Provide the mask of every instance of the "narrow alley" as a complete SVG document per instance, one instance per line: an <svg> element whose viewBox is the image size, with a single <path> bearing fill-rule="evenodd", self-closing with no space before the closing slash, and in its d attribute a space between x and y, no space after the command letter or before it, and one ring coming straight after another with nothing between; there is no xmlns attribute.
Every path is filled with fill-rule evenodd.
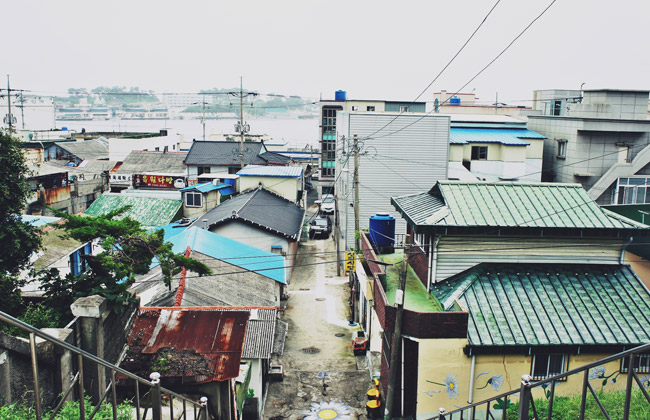
<svg viewBox="0 0 650 420"><path fill-rule="evenodd" d="M353 356L351 341L352 334L358 327L348 325L349 311L348 307L349 289L347 277L336 277L335 245L332 236L328 239L313 240L301 245L296 262L297 266L289 288L289 297L283 319L290 324L283 355L278 359L284 370L284 380L270 383L263 413L263 419L297 419L324 420L365 418L365 408L366 392L371 385L365 356Z"/></svg>

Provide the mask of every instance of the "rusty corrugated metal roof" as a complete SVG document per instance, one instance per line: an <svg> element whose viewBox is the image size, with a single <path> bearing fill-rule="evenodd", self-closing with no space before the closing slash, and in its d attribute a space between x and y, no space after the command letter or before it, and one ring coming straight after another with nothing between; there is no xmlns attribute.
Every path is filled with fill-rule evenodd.
<svg viewBox="0 0 650 420"><path fill-rule="evenodd" d="M132 362L136 365L150 363L154 366L161 366L160 358L165 359L165 372L161 372L164 377L182 378L185 383L191 382L200 383L229 380L238 376L240 363L249 315L249 311L228 311L178 308L144 310L137 317L131 329L128 339L130 349L125 362Z"/></svg>

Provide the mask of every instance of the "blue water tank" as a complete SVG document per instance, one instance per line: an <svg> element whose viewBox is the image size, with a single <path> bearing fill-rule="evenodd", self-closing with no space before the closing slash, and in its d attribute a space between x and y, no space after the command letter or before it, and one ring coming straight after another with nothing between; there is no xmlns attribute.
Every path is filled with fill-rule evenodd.
<svg viewBox="0 0 650 420"><path fill-rule="evenodd" d="M341 90L337 90L335 93L335 101L346 101L346 91Z"/></svg>
<svg viewBox="0 0 650 420"><path fill-rule="evenodd" d="M453 106L460 106L461 102L461 98L456 96L454 96L450 98L450 105Z"/></svg>
<svg viewBox="0 0 650 420"><path fill-rule="evenodd" d="M372 245L376 248L379 253L388 253L393 252L393 250L395 239L395 218L387 213L378 213L375 215L370 217L369 224L369 234Z"/></svg>

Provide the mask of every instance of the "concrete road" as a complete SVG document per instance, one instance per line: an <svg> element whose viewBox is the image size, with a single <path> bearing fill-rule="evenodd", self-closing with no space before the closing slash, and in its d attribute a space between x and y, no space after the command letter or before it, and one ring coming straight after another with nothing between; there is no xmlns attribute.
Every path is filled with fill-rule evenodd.
<svg viewBox="0 0 650 420"><path fill-rule="evenodd" d="M348 325L349 311L348 307L349 289L347 277L336 277L336 265L331 262L336 260L334 240L330 239L312 240L300 247L289 292L288 304L283 316L289 327L284 353L277 362L284 368L284 381L270 383L263 413L263 419L302 419L311 414L311 419L340 420L359 418L365 419L366 391L372 387L365 357L355 357L352 352L351 337L356 328ZM314 263L320 263L316 265L299 266Z"/></svg>

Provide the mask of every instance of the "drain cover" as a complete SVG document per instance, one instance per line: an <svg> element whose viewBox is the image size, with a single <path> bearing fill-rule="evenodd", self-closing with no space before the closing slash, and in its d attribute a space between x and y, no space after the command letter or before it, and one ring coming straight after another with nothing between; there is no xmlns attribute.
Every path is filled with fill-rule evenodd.
<svg viewBox="0 0 650 420"><path fill-rule="evenodd" d="M343 337L346 335L343 333L336 333L335 336L338 337Z"/></svg>
<svg viewBox="0 0 650 420"><path fill-rule="evenodd" d="M307 354L315 354L320 352L320 349L319 349L315 347L306 347L308 348L303 348L302 351Z"/></svg>
<svg viewBox="0 0 650 420"><path fill-rule="evenodd" d="M325 301L326 299L327 298L320 297L315 299L317 301Z"/></svg>

